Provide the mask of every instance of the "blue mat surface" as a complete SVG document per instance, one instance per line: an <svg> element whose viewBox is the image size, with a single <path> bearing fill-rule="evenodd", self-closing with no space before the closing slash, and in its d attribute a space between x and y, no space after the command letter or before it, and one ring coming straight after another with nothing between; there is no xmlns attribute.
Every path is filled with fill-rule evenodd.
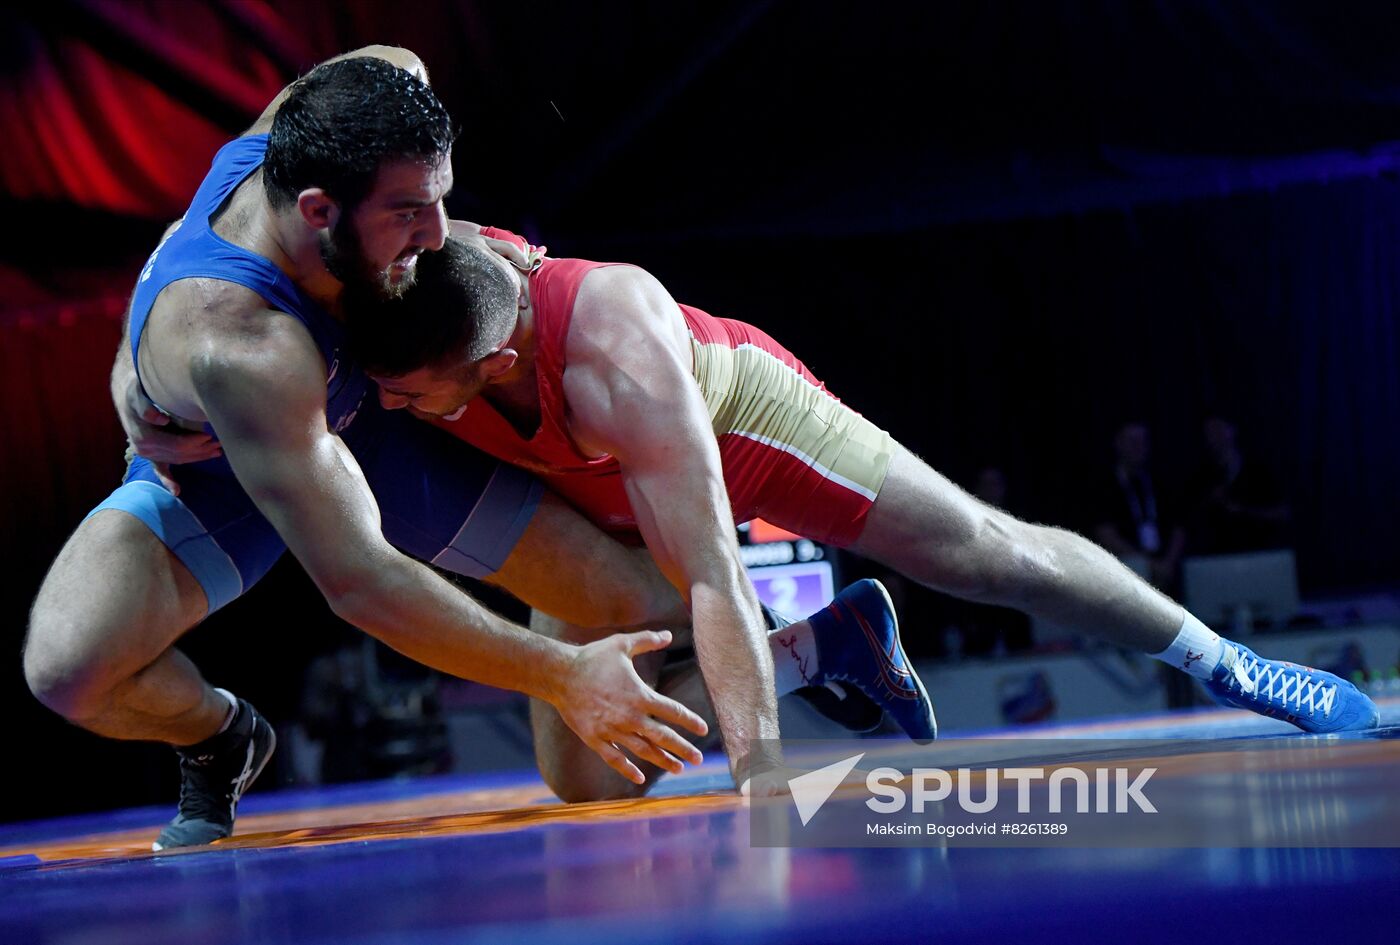
<svg viewBox="0 0 1400 945"><path fill-rule="evenodd" d="M6 827L0 868L0 943L211 945L294 942L303 945L428 945L465 942L551 943L710 942L1031 941L1104 940L1123 934L1135 942L1301 940L1303 936L1387 938L1400 888L1400 849L1046 849L1018 848L802 849L756 848L750 844L747 810L722 793L731 783L718 759L691 775L662 781L655 800L578 810L532 800L521 810L397 823L358 834L352 827L303 844L291 830L272 842L169 855L123 854L51 859L21 848L156 825L169 813L150 809ZM541 789L530 774L381 783L249 796L244 815L291 812L336 826L342 813L387 804L528 795ZM1039 729L1039 737L1162 737L1202 739L1216 751L1287 730L1241 713L1208 713ZM1385 720L1400 723L1400 704L1386 704Z"/></svg>

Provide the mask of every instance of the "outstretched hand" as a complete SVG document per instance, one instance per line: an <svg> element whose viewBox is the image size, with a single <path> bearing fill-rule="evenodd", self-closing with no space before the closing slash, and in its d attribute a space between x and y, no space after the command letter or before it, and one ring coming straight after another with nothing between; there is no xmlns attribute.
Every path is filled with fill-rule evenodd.
<svg viewBox="0 0 1400 945"><path fill-rule="evenodd" d="M645 784L645 776L627 754L677 774L687 762L698 765L703 759L701 752L669 726L675 725L701 736L708 732L704 720L682 704L657 693L639 677L631 660L634 656L667 648L671 641L670 631L648 631L614 635L578 648L556 707L566 724L613 769L633 783Z"/></svg>

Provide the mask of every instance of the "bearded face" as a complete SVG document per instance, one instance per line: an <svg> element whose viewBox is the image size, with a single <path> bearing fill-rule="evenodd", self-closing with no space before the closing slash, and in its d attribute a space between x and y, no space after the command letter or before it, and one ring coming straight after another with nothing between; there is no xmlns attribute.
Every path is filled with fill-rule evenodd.
<svg viewBox="0 0 1400 945"><path fill-rule="evenodd" d="M352 211L344 215L336 226L320 231L320 254L326 269L349 290L367 294L382 301L399 298L413 285L416 278L416 266L410 264L416 256L406 256L410 265L396 259L387 266L380 266L369 255L355 215Z"/></svg>
<svg viewBox="0 0 1400 945"><path fill-rule="evenodd" d="M378 169L372 190L360 199L343 204L334 224L319 231L321 257L328 271L346 286L362 290L373 297L390 300L401 296L415 281L417 262L422 253L441 250L449 229L443 201L453 185L449 154L437 160L405 159L387 162Z"/></svg>

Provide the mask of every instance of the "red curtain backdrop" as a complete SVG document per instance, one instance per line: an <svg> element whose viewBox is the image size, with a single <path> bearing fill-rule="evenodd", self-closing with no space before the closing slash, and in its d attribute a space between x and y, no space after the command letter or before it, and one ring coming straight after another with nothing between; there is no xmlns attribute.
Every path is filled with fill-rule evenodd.
<svg viewBox="0 0 1400 945"><path fill-rule="evenodd" d="M96 0L64 6L72 16L63 32L21 24L10 42L18 47L0 89L0 125L10 133L0 154L0 189L13 200L58 202L118 214L167 220L180 214L213 154L227 138L239 116L256 116L297 67L271 51L296 49L296 58L312 62L318 55L270 5L253 0L212 5L158 0ZM255 17L277 42L250 44L244 22Z"/></svg>

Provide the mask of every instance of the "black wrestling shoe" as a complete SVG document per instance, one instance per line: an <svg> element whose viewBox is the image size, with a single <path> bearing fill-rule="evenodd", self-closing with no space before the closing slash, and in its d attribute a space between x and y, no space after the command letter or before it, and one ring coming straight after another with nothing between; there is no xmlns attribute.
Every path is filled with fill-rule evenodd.
<svg viewBox="0 0 1400 945"><path fill-rule="evenodd" d="M807 686L796 689L793 693L824 717L854 734L865 734L875 731L884 720L884 710L866 695L847 683L833 680L817 686Z"/></svg>
<svg viewBox="0 0 1400 945"><path fill-rule="evenodd" d="M263 769L276 748L276 735L269 723L245 700L239 699L236 715L228 729L196 745L178 749L182 778L178 814L162 831L152 847L155 851L207 844L231 834L239 800Z"/></svg>

